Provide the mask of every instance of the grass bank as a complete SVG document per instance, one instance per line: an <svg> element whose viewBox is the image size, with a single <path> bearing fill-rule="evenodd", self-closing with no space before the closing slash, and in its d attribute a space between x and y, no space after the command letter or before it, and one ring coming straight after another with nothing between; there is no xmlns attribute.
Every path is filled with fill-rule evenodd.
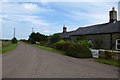
<svg viewBox="0 0 120 80"><path fill-rule="evenodd" d="M57 53L63 54L64 56L65 52L58 50L57 50L53 48L43 46L37 45L32 45L35 47L45 50Z"/></svg>
<svg viewBox="0 0 120 80"><path fill-rule="evenodd" d="M17 46L17 44L10 44L10 45L2 47L2 54L3 54L10 51L14 50Z"/></svg>
<svg viewBox="0 0 120 80"><path fill-rule="evenodd" d="M10 40L1 40L0 42L1 44L0 49L0 53L3 54L12 50L16 48L17 46L17 44L12 44L12 41Z"/></svg>
<svg viewBox="0 0 120 80"><path fill-rule="evenodd" d="M120 67L120 62L118 61L116 61L112 59L107 59L109 60L100 58L99 59L95 59L96 62L97 60L97 62L106 64L118 67Z"/></svg>

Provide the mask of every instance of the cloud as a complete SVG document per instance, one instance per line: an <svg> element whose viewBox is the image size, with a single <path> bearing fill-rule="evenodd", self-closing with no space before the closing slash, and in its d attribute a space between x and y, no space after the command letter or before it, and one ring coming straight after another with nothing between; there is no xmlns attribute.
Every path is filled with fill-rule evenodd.
<svg viewBox="0 0 120 80"><path fill-rule="evenodd" d="M1 0L4 2L118 2L120 0Z"/></svg>
<svg viewBox="0 0 120 80"><path fill-rule="evenodd" d="M39 10L39 7L35 4L29 3L31 4L22 4L22 7L26 9L26 10L35 11Z"/></svg>
<svg viewBox="0 0 120 80"><path fill-rule="evenodd" d="M43 32L45 33L49 33L50 31L47 29L46 28Z"/></svg>
<svg viewBox="0 0 120 80"><path fill-rule="evenodd" d="M4 15L4 17L2 17L2 20L14 22L21 23L19 22L23 22L26 23L24 22L31 24L36 25L39 26L37 25L42 26L48 26L50 24L46 22L43 20L39 18L41 17L30 15L15 15L7 16L9 15Z"/></svg>
<svg viewBox="0 0 120 80"><path fill-rule="evenodd" d="M70 20L74 21L79 22L79 25L82 26L91 25L98 24L102 23L101 24L109 21L109 11L112 9L113 5L116 9L117 11L118 9L118 3L116 2L98 2L100 3L96 2L91 3L89 2L82 2L84 3L80 2L82 3L56 3L56 4L58 8L59 11L60 9L59 10L60 6L65 7L67 8L63 8L62 11L64 13L63 15L67 16ZM85 24L82 24L83 23Z"/></svg>
<svg viewBox="0 0 120 80"><path fill-rule="evenodd" d="M51 12L54 10L43 7L39 6L38 3L21 3L9 2L5 2L3 3L2 4L2 11L0 11L1 14L4 14L17 15L15 14L20 15L27 15L40 14L46 12Z"/></svg>
<svg viewBox="0 0 120 80"><path fill-rule="evenodd" d="M73 3L74 2L50 2L47 0L42 0L42 3L40 0L37 2L7 2L3 3L3 8L2 6L3 11L4 12L0 11L0 21L2 21L4 26L3 27L3 33L4 33L3 37L7 37L10 38L12 33L12 28L16 27L17 33L16 32L17 37L22 38L27 36L28 37L32 30L32 26L33 27L35 31L45 34L49 35L55 33L62 32L62 28L64 23L68 28L68 31L74 30L80 27L84 27L88 25L88 26L97 24L104 23L109 21L109 12L114 5L117 11L118 7L117 9L117 2L79 2L81 3L77 2ZM104 1L106 0L101 0Z"/></svg>

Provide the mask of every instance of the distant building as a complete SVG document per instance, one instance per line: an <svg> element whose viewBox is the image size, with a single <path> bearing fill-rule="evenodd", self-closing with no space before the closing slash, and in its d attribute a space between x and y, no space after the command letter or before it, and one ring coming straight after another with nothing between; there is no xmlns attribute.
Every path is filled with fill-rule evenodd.
<svg viewBox="0 0 120 80"><path fill-rule="evenodd" d="M94 25L90 26L84 27L81 28L81 27L74 31L67 32L67 27L63 27L63 33L59 33L59 35L62 37L60 38L66 39L75 40L78 38L76 37L84 38L88 40L93 43L94 47L93 48L99 49L103 49L116 50L116 43L118 42L116 42L119 38L120 40L120 21L117 21L117 11L116 13L114 6L110 12L109 10L109 18L110 18L108 23Z"/></svg>

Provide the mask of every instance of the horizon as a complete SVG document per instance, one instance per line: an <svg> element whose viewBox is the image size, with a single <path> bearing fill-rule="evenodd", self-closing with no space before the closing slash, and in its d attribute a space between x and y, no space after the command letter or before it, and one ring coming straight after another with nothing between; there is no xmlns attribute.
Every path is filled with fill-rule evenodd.
<svg viewBox="0 0 120 80"><path fill-rule="evenodd" d="M57 2L2 2L2 8L1 6L2 11L0 11L0 21L2 24L2 35L1 39L12 39L14 34L14 28L16 28L16 37L18 40L23 39L28 39L29 35L32 33L32 29L33 27L33 31L38 32L45 35L51 35L55 33L61 33L62 31L63 25L66 25L67 29L67 31L71 31L75 30L80 27L84 27L92 25L100 24L109 22L109 11L112 10L112 7L115 7L115 9L118 13L119 12L118 9L118 2L59 2L61 3ZM120 20L119 17L118 20Z"/></svg>

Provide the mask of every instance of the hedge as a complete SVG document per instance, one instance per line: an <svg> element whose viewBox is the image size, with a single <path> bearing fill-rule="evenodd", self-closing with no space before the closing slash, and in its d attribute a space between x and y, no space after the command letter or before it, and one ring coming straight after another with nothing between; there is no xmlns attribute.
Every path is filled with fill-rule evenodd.
<svg viewBox="0 0 120 80"><path fill-rule="evenodd" d="M53 44L54 48L56 48L56 49L64 51L66 55L78 58L88 58L92 57L91 52L89 49L90 48L84 47L81 45L77 43L68 41L62 41L64 40L60 41L56 43Z"/></svg>

